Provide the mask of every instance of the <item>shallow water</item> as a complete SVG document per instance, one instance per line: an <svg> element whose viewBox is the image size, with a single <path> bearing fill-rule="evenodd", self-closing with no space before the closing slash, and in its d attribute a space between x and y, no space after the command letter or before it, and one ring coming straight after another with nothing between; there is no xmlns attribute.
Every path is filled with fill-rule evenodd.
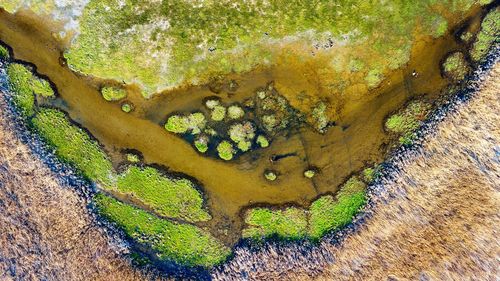
<svg viewBox="0 0 500 281"><path fill-rule="evenodd" d="M112 158L116 169L125 161L123 149L133 149L141 152L145 163L160 165L173 172L180 172L196 179L202 185L213 220L198 225L207 227L211 232L229 245L237 241L242 225L242 210L248 206L266 204L290 204L306 206L315 198L324 193L334 193L340 184L352 174L371 164L381 162L389 151L394 138L384 132L383 125L385 118L413 98L422 98L432 101L442 96L441 92L449 83L441 76L440 63L448 52L466 49L460 45L455 40L453 32L439 39L418 38L413 48L411 60L407 66L394 72L377 89L362 97L354 96L343 97L343 104L337 115L336 126L332 127L323 135L308 127L275 139L269 148L246 154L234 161L226 162L198 154L192 146L179 137L165 131L163 125L168 115L178 111L191 111L201 107L203 99L214 95L208 85L170 91L146 100L136 91L126 99L135 105L135 111L127 114L121 111L119 102L106 102L97 91L102 81L73 73L64 63L62 56L64 45L53 38L49 28L23 11L15 16L0 11L0 39L13 48L15 58L36 65L39 73L48 77L57 88L59 95L56 101L47 104L63 109L72 119L87 129L101 143ZM234 95L224 92L218 95L226 103L240 102L253 95L256 89L276 80L288 87L296 86L294 76L284 77L283 70L278 67L268 69L259 69L254 72L226 77L223 82L227 84L233 78L240 86ZM262 176L266 169L277 170L280 175L276 182L269 182ZM318 167L320 173L311 180L304 178L303 173L310 166ZM278 161L269 161L274 155L294 154ZM300 85L301 89L312 89L314 85ZM415 77L411 74L415 71L419 74ZM303 72L311 71L304 67ZM480 11L475 11L477 17Z"/></svg>

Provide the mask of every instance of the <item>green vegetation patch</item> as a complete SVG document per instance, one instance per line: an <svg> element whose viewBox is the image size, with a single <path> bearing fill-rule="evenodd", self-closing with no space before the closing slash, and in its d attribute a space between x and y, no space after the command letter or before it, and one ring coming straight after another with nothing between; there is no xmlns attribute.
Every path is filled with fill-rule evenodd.
<svg viewBox="0 0 500 281"><path fill-rule="evenodd" d="M197 227L187 224L178 224L165 219L158 218L143 210L121 202L102 194L98 194L94 197L94 201L98 209L100 214L123 230L125 234L139 243L152 249L156 252L158 259L173 261L181 265L211 267L220 263L226 260L230 253L230 249L225 246L207 232Z"/></svg>
<svg viewBox="0 0 500 281"><path fill-rule="evenodd" d="M87 178L107 186L111 185L114 172L110 161L97 142L91 139L87 133L76 125L71 124L65 114L61 111L53 109L41 109L31 121L33 126L40 135L50 145L55 149L55 154L62 160L70 164L76 168Z"/></svg>
<svg viewBox="0 0 500 281"><path fill-rule="evenodd" d="M392 132L400 135L400 143L405 144L411 144L413 140L414 136L414 131L419 128L422 122L427 116L430 111L431 107L428 103L421 101L413 101L405 108L399 112L391 116L386 120L385 127L389 132Z"/></svg>
<svg viewBox="0 0 500 281"><path fill-rule="evenodd" d="M108 101L117 101L122 99L126 97L127 96L127 92L123 89L114 87L104 87L101 89L101 93L104 99Z"/></svg>
<svg viewBox="0 0 500 281"><path fill-rule="evenodd" d="M500 41L500 8L497 8L492 11L486 15L482 22L481 26L481 30L477 36L473 46L470 52L472 59L476 61L480 61L484 59L488 53L492 46L497 45Z"/></svg>
<svg viewBox="0 0 500 281"><path fill-rule="evenodd" d="M366 202L366 197L365 184L355 177L353 177L344 185L334 198L333 196L329 195L324 196L313 202L310 207L309 230L309 236L315 240L319 239L327 233L333 230L339 229L344 226L350 223L354 217Z"/></svg>
<svg viewBox="0 0 500 281"><path fill-rule="evenodd" d="M129 166L127 170L118 177L117 186L118 191L127 194L133 195L134 199L138 200L159 215L171 218L179 218L191 222L206 221L211 218L207 211L203 209L203 198L192 182L186 179L172 179L160 173L157 169L150 167Z"/></svg>
<svg viewBox="0 0 500 281"><path fill-rule="evenodd" d="M442 2L433 0L384 2L356 0L352 1L338 1L320 0L315 2L294 0L285 2L269 1L225 0L220 1L208 0L201 3L183 1L91 0L86 6L80 19L80 34L65 56L70 66L79 71L104 78L123 80L127 83L137 83L144 87L146 96L163 89L178 86L184 82L201 83L214 76L237 72L248 71L260 64L271 64L277 62L276 47L282 43L297 42L321 46L331 40L342 47L338 53L347 56L352 55L345 51L356 45L371 49L363 59L363 73L378 67L382 73L389 68L394 69L407 62L416 26L421 26L421 33L438 37L447 30L447 22L438 11L446 9L458 16L479 1L473 0L454 0ZM372 74L366 77L374 86L377 82L379 75Z"/></svg>
<svg viewBox="0 0 500 281"><path fill-rule="evenodd" d="M0 46L0 59L5 59L9 58L9 53L8 49L1 45Z"/></svg>
<svg viewBox="0 0 500 281"><path fill-rule="evenodd" d="M257 240L273 237L285 240L295 240L305 238L307 233L307 215L304 210L297 208L288 208L284 210L273 210L266 208L255 208L248 211L246 215L245 221L248 227L243 230L242 238L251 238Z"/></svg>
<svg viewBox="0 0 500 281"><path fill-rule="evenodd" d="M446 75L456 81L463 80L470 70L470 68L466 60L464 55L460 52L454 52L447 57L443 64L443 69Z"/></svg>

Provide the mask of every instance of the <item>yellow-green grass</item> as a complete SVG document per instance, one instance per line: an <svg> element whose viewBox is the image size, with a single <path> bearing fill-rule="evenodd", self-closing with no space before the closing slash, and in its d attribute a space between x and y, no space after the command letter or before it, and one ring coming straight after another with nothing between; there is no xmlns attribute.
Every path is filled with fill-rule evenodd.
<svg viewBox="0 0 500 281"><path fill-rule="evenodd" d="M103 217L116 224L129 237L141 245L151 248L160 260L172 261L185 266L200 266L208 268L221 263L226 260L230 253L230 249L225 246L207 232L193 225L176 223L165 219L161 219L143 210L121 202L108 196L102 194L98 194L94 197L94 201L99 212Z"/></svg>
<svg viewBox="0 0 500 281"><path fill-rule="evenodd" d="M387 119L385 123L385 127L388 131L399 135L399 142L402 144L408 145L413 142L414 134L415 130L419 128L422 122L428 114L431 108L430 104L423 101L413 101L404 108L397 113L392 115Z"/></svg>
<svg viewBox="0 0 500 281"><path fill-rule="evenodd" d="M408 61L415 29L419 26L419 33L439 37L448 29L448 23L441 12L444 8L458 16L475 4L484 4L485 0L451 0L443 2L433 0L411 1L388 1L382 5L376 1L348 0L332 1L326 0L312 1L278 1L210 0L197 4L183 1L91 0L86 6L80 19L80 34L65 55L71 67L83 73L142 85L146 96L163 89L177 86L186 81L198 83L216 75L247 71L260 64L271 64L276 61L275 48L281 43L300 42L312 45L317 42L320 46L331 38L339 46L365 46L373 51L367 56L355 54L362 62L359 71L366 73L366 82L371 86L377 85L383 77L382 73L389 69L395 69ZM349 61L353 55L346 52L339 61ZM341 71L348 71L347 65Z"/></svg>
<svg viewBox="0 0 500 281"><path fill-rule="evenodd" d="M454 80L458 81L464 79L470 70L469 66L466 60L464 55L460 52L455 52L451 54L445 59L445 60L443 64L443 69L446 75L453 79Z"/></svg>
<svg viewBox="0 0 500 281"><path fill-rule="evenodd" d="M5 59L9 58L9 53L8 49L1 45L0 46L0 59Z"/></svg>
<svg viewBox="0 0 500 281"><path fill-rule="evenodd" d="M298 240L306 237L307 233L307 215L305 210L298 208L293 208L291 207L284 210L273 210L266 208L255 208L248 211L244 222L249 226L243 230L242 237L245 238L251 238L257 240L273 237L284 240Z"/></svg>
<svg viewBox="0 0 500 281"><path fill-rule="evenodd" d="M500 8L496 8L487 14L483 20L481 25L481 29L472 48L470 52L472 59L476 61L480 61L484 59L493 45L500 43Z"/></svg>
<svg viewBox="0 0 500 281"><path fill-rule="evenodd" d="M203 207L203 198L192 182L186 179L174 179L161 174L157 169L150 167L129 166L125 172L119 175L117 183L118 190L123 193L133 195L135 199L140 201L156 213L162 216L181 219L189 222L206 221L212 218Z"/></svg>
<svg viewBox="0 0 500 281"><path fill-rule="evenodd" d="M101 89L101 93L104 99L108 101L117 101L122 99L126 97L127 96L127 92L123 89L114 87L104 87Z"/></svg>
<svg viewBox="0 0 500 281"><path fill-rule="evenodd" d="M7 74L9 78L9 84L13 93L13 102L20 112L22 116L26 118L32 116L35 112L35 94L47 97L55 95L48 81L37 77L24 65L16 63L10 63L7 68Z"/></svg>
<svg viewBox="0 0 500 281"><path fill-rule="evenodd" d="M73 166L87 178L97 182L105 186L111 186L114 175L114 171L111 162L96 141L90 138L88 134L82 129L71 123L65 114L61 111L54 109L41 108L32 119L31 123L33 127L46 142L53 147L56 155L62 160Z"/></svg>
<svg viewBox="0 0 500 281"><path fill-rule="evenodd" d="M366 185L354 176L342 187L335 197L328 195L321 197L312 203L309 210L310 214L309 223L309 237L315 240L319 239L330 231L337 230L350 223L353 218L364 205L366 201Z"/></svg>

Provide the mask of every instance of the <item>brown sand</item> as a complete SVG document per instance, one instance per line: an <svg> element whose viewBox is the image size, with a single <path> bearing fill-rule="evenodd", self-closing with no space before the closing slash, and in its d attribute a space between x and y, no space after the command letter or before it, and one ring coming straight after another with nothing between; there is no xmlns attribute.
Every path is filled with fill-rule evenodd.
<svg viewBox="0 0 500 281"><path fill-rule="evenodd" d="M258 264L256 270L248 272L248 280L292 280L316 278L322 280L429 280L499 280L500 242L499 238L500 224L500 114L500 66L496 65L485 84L483 90L468 103L461 106L458 112L439 125L436 133L425 142L421 153L406 160L401 173L395 179L385 183L386 192L377 198L373 216L358 231L347 238L340 247L323 244L317 261L310 263L323 265L317 268L312 267L302 260L291 255L286 257L270 252L253 253L242 252L225 267L223 273L215 273L213 278L223 280L242 280L238 273ZM85 206L85 202L69 187L56 182L54 174L12 133L12 125L4 114L0 114L0 280L136 280L148 278L130 267L129 263L121 258L120 251L94 223ZM0 113L4 113L4 100L0 97ZM334 257L332 262L320 261L324 256Z"/></svg>

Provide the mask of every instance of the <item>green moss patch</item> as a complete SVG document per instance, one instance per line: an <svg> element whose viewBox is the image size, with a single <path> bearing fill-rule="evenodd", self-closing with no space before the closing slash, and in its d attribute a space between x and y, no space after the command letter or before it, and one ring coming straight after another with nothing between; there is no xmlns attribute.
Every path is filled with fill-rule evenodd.
<svg viewBox="0 0 500 281"><path fill-rule="evenodd" d="M443 70L445 75L456 81L463 80L468 73L470 72L470 68L466 60L464 55L460 52L454 52L448 56L445 60L443 64Z"/></svg>
<svg viewBox="0 0 500 281"><path fill-rule="evenodd" d="M273 237L285 240L295 240L305 238L307 231L307 215L304 210L297 208L288 208L284 210L273 210L265 208L256 208L248 211L246 215L245 221L248 227L243 230L242 238L250 238L258 240Z"/></svg>
<svg viewBox="0 0 500 281"><path fill-rule="evenodd" d="M1 45L0 46L0 59L5 59L9 58L9 53L8 49Z"/></svg>
<svg viewBox="0 0 500 281"><path fill-rule="evenodd" d="M186 179L174 179L161 174L157 169L150 167L144 167L130 166L127 170L118 177L117 188L120 192L131 195L159 215L171 218L177 218L191 222L206 221L211 218L207 211L203 209L203 198L192 182Z"/></svg>
<svg viewBox="0 0 500 281"><path fill-rule="evenodd" d="M421 123L427 116L431 108L430 104L426 103L422 101L413 101L406 107L388 118L385 123L385 128L390 132L400 135L400 143L405 144L411 144L414 136L413 132L420 127Z"/></svg>
<svg viewBox="0 0 500 281"><path fill-rule="evenodd" d="M470 52L472 59L476 61L480 61L484 59L494 44L498 44L500 41L500 8L497 8L492 11L486 15L482 22L481 26L481 30L477 36L473 46Z"/></svg>
<svg viewBox="0 0 500 281"><path fill-rule="evenodd" d="M211 267L225 261L230 253L230 249L225 246L208 233L201 229L188 224L178 224L165 219L160 219L141 209L125 204L103 194L96 194L94 201L101 215L118 226L126 235L142 245L149 247L156 252L156 255L158 259L173 261L181 265Z"/></svg>
<svg viewBox="0 0 500 281"><path fill-rule="evenodd" d="M228 161L232 159L234 155L234 149L232 145L229 141L222 141L217 147L218 154L221 159Z"/></svg>
<svg viewBox="0 0 500 281"><path fill-rule="evenodd" d="M127 96L127 92L124 89L112 87L104 87L101 89L101 93L104 99L108 101L117 101L122 99L126 97Z"/></svg>
<svg viewBox="0 0 500 281"><path fill-rule="evenodd" d="M309 235L311 238L316 240L320 238L330 231L336 230L350 223L359 210L366 203L366 193L364 183L360 181L356 178L352 178L346 183L335 197L328 195L322 197L312 203L310 207L309 231Z"/></svg>
<svg viewBox="0 0 500 281"><path fill-rule="evenodd" d="M52 109L41 109L31 121L33 126L42 138L55 149L55 154L62 160L72 165L87 178L107 186L111 185L114 172L110 161L97 142L91 139L85 131L70 122L64 113L58 110Z"/></svg>
<svg viewBox="0 0 500 281"><path fill-rule="evenodd" d="M8 64L7 70L7 74L9 78L9 82L13 95L13 99L14 103L24 117L28 117L33 115L35 111L35 94L45 97L49 97L54 96L54 92L48 81L37 77L24 65L16 63Z"/></svg>

